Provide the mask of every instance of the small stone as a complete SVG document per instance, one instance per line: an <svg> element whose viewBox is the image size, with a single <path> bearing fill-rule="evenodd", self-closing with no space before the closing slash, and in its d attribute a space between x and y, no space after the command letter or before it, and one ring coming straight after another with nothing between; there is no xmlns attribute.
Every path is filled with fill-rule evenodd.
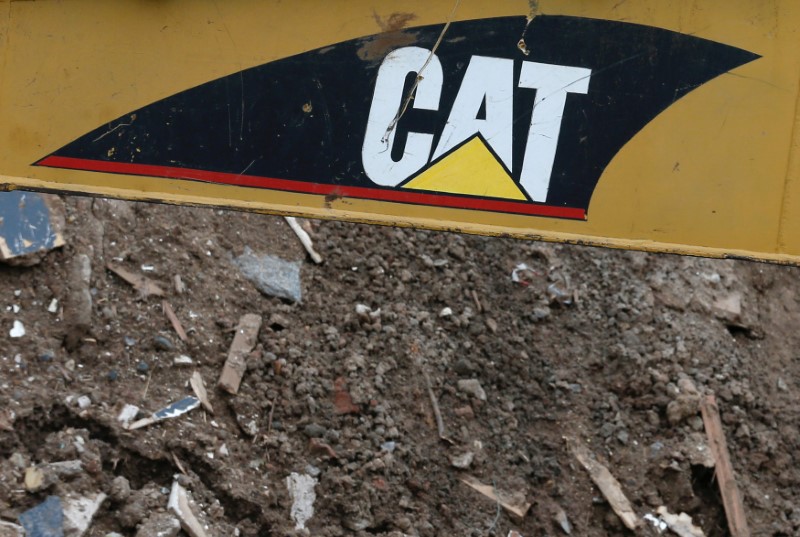
<svg viewBox="0 0 800 537"><path fill-rule="evenodd" d="M153 344L155 349L161 351L171 351L175 348L174 344L170 339L165 336L161 335L156 335L153 340Z"/></svg>
<svg viewBox="0 0 800 537"><path fill-rule="evenodd" d="M554 519L558 524L562 530L565 534L570 535L572 531L572 527L566 513L560 506L556 506L554 515Z"/></svg>
<svg viewBox="0 0 800 537"><path fill-rule="evenodd" d="M78 397L77 402L78 405L80 409L85 409L89 407L92 403L91 398L85 395Z"/></svg>
<svg viewBox="0 0 800 537"><path fill-rule="evenodd" d="M125 336L123 339L125 346L129 347L133 347L136 343L136 339L133 338L129 336Z"/></svg>
<svg viewBox="0 0 800 537"><path fill-rule="evenodd" d="M491 318L487 318L485 322L486 325L492 333L492 334L496 334L498 329L498 322Z"/></svg>
<svg viewBox="0 0 800 537"><path fill-rule="evenodd" d="M114 369L114 370L109 371L107 375L107 379L112 382L117 380L119 376L119 375L118 371Z"/></svg>
<svg viewBox="0 0 800 537"><path fill-rule="evenodd" d="M173 360L173 365L180 367L188 367L193 365L193 361L191 357L184 355L180 355Z"/></svg>
<svg viewBox="0 0 800 537"><path fill-rule="evenodd" d="M307 436L311 438L321 438L326 433L326 428L315 423L311 423L305 426L304 431Z"/></svg>
<svg viewBox="0 0 800 537"><path fill-rule="evenodd" d="M486 401L487 397L486 393L477 379L462 379L457 382L458 390L474 397L482 401Z"/></svg>
<svg viewBox="0 0 800 537"><path fill-rule="evenodd" d="M24 482L26 490L33 493L38 492L47 488L54 484L57 480L53 474L45 472L42 468L32 466L25 469Z"/></svg>
<svg viewBox="0 0 800 537"><path fill-rule="evenodd" d="M136 533L136 537L175 537L179 532L181 528L180 523L176 517L166 513L159 513L152 515L141 523Z"/></svg>
<svg viewBox="0 0 800 537"><path fill-rule="evenodd" d="M51 362L55 359L56 355L52 350L46 350L39 355L39 360L43 362Z"/></svg>
<svg viewBox="0 0 800 537"><path fill-rule="evenodd" d="M284 316L278 313L274 313L270 316L268 324L271 328L276 331L287 329L290 325L290 321Z"/></svg>
<svg viewBox="0 0 800 537"><path fill-rule="evenodd" d="M149 370L149 366L146 362L142 361L141 361L137 364L136 368L137 372L138 372L142 374L147 373Z"/></svg>
<svg viewBox="0 0 800 537"><path fill-rule="evenodd" d="M116 502L122 502L128 499L131 493L131 488L128 479L123 476L118 476L112 481L110 491L109 491L111 499Z"/></svg>
<svg viewBox="0 0 800 537"><path fill-rule="evenodd" d="M12 338L20 338L26 335L26 331L23 324L17 320L13 320L13 326L9 332L9 336Z"/></svg>
<svg viewBox="0 0 800 537"><path fill-rule="evenodd" d="M787 392L788 390L788 386L782 377L779 377L776 384L779 391Z"/></svg>
<svg viewBox="0 0 800 537"><path fill-rule="evenodd" d="M445 307L440 311L439 316L439 317L443 318L452 316L453 315L453 311L450 307Z"/></svg>
<svg viewBox="0 0 800 537"><path fill-rule="evenodd" d="M675 426L687 418L696 414L699 409L699 397L695 395L686 395L682 394L668 404L667 409L667 417L671 425Z"/></svg>
<svg viewBox="0 0 800 537"><path fill-rule="evenodd" d="M454 413L458 416L468 419L474 419L475 416L474 411L471 406L467 405L462 407L458 407L454 409Z"/></svg>
<svg viewBox="0 0 800 537"><path fill-rule="evenodd" d="M470 452L465 453L457 456L451 457L450 461L452 466L456 468L462 469L466 469L470 467L474 459L474 453Z"/></svg>

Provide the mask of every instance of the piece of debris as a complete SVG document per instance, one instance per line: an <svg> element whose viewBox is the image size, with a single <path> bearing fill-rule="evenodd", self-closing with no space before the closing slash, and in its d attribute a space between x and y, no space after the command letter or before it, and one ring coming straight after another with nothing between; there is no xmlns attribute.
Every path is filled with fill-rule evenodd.
<svg viewBox="0 0 800 537"><path fill-rule="evenodd" d="M290 515L295 524L295 530L304 530L306 522L314 515L314 503L316 499L314 488L317 483L317 479L308 475L292 472L286 479L286 484L293 503L291 507Z"/></svg>
<svg viewBox="0 0 800 537"><path fill-rule="evenodd" d="M176 537L182 528L177 518L167 513L155 513L143 521L139 526L137 530L136 537Z"/></svg>
<svg viewBox="0 0 800 537"><path fill-rule="evenodd" d="M520 492L509 493L500 491L491 485L486 485L482 483L474 477L470 476L466 476L459 479L465 484L501 506L510 513L520 518L524 518L532 504L526 501L525 495Z"/></svg>
<svg viewBox="0 0 800 537"><path fill-rule="evenodd" d="M521 533L520 533L515 530L509 530L507 537L523 537Z"/></svg>
<svg viewBox="0 0 800 537"><path fill-rule="evenodd" d="M256 286L263 294L295 302L301 302L302 295L300 279L300 263L287 261L271 255L256 256L249 247L245 247L244 254L234 259L234 264L241 270L242 274Z"/></svg>
<svg viewBox="0 0 800 537"><path fill-rule="evenodd" d="M214 414L213 408L209 400L206 388L202 376L198 371L194 371L190 379L190 386L202 405L210 414Z"/></svg>
<svg viewBox="0 0 800 537"><path fill-rule="evenodd" d="M57 313L58 309L58 299L54 298L53 298L48 306L47 310L48 312L53 314Z"/></svg>
<svg viewBox="0 0 800 537"><path fill-rule="evenodd" d="M18 519L20 523L24 527L26 534L30 537L64 537L64 517L61 500L56 496L49 496L45 501L30 509L21 514Z"/></svg>
<svg viewBox="0 0 800 537"><path fill-rule="evenodd" d="M657 531L660 534L668 529L668 525L662 519L651 514L648 513L643 516L643 520L650 523Z"/></svg>
<svg viewBox="0 0 800 537"><path fill-rule="evenodd" d="M78 396L77 401L78 407L82 410L84 410L91 406L92 402L90 397L85 395L83 395L79 397Z"/></svg>
<svg viewBox="0 0 800 537"><path fill-rule="evenodd" d="M262 323L262 316L255 314L246 314L241 317L222 372L217 385L232 395L238 393L241 381L246 369L246 358L256 345L258 333Z"/></svg>
<svg viewBox="0 0 800 537"><path fill-rule="evenodd" d="M186 289L185 284L184 284L180 275L176 274L173 278L173 282L174 288L177 294L182 294L184 293Z"/></svg>
<svg viewBox="0 0 800 537"><path fill-rule="evenodd" d="M141 419L127 426L126 429L131 430L135 430L158 422L167 419L175 418L195 409L201 405L200 400L195 397L189 396L165 407L156 412L151 416Z"/></svg>
<svg viewBox="0 0 800 537"><path fill-rule="evenodd" d="M26 332L23 323L14 319L12 328L9 332L9 336L12 338L20 338L25 336Z"/></svg>
<svg viewBox="0 0 800 537"><path fill-rule="evenodd" d="M0 192L0 260L9 264L23 266L31 266L39 263L47 252L65 245L62 231L64 227L64 216L63 203L58 196L24 191Z"/></svg>
<svg viewBox="0 0 800 537"><path fill-rule="evenodd" d="M553 518L565 534L570 535L572 531L572 527L567 515L563 508L555 504L554 509Z"/></svg>
<svg viewBox="0 0 800 537"><path fill-rule="evenodd" d="M606 467L594 459L588 449L580 443L577 439L567 440L569 448L573 455L584 467L588 472L592 480L597 486L612 508L628 529L635 530L640 526L641 521L623 492L619 483Z"/></svg>
<svg viewBox="0 0 800 537"><path fill-rule="evenodd" d="M457 382L458 390L462 392L470 395L482 401L487 401L487 395L477 379L462 379Z"/></svg>
<svg viewBox="0 0 800 537"><path fill-rule="evenodd" d="M136 417L140 409L136 405L125 404L125 405L117 417L117 420L121 423L124 428L127 428L128 424Z"/></svg>
<svg viewBox="0 0 800 537"><path fill-rule="evenodd" d="M320 264L323 260L321 256L314 250L312 241L309 235L301 226L298 222L295 217L284 217L284 218L294 232L309 255L316 264Z"/></svg>
<svg viewBox="0 0 800 537"><path fill-rule="evenodd" d="M0 521L0 537L25 537L25 531L23 527L9 522Z"/></svg>
<svg viewBox="0 0 800 537"><path fill-rule="evenodd" d="M450 307L445 307L440 311L439 316L441 318L451 317L453 315L453 311Z"/></svg>
<svg viewBox="0 0 800 537"><path fill-rule="evenodd" d="M191 537L207 537L207 534L191 508L186 490L176 480L173 483L168 502L168 510L174 514L178 519L183 530Z"/></svg>
<svg viewBox="0 0 800 537"><path fill-rule="evenodd" d="M68 293L65 300L65 318L67 326L64 343L67 349L71 351L76 349L83 344L83 340L88 334L92 326L93 302L93 297L91 293L91 285L92 269L90 257L83 252L74 256L70 262L69 273L67 285Z"/></svg>
<svg viewBox="0 0 800 537"><path fill-rule="evenodd" d="M470 467L474 459L474 452L466 452L459 455L449 457L452 466L456 468L462 469L466 469Z"/></svg>
<svg viewBox="0 0 800 537"><path fill-rule="evenodd" d="M106 268L122 279L140 293L142 298L146 298L152 295L161 297L166 294L158 285L148 278L129 271L122 267L109 263Z"/></svg>
<svg viewBox="0 0 800 537"><path fill-rule="evenodd" d="M103 492L96 494L93 498L87 497L79 497L67 498L64 502L63 506L64 526L64 537L82 537L88 530L96 513L107 497Z"/></svg>
<svg viewBox="0 0 800 537"><path fill-rule="evenodd" d="M194 363L191 357L184 355L180 355L175 357L173 361L173 365L180 367L185 367L192 366Z"/></svg>
<svg viewBox="0 0 800 537"><path fill-rule="evenodd" d="M520 263L513 269L511 277L513 283L517 283L522 286L529 286L537 276L542 276L542 274L529 267L526 263Z"/></svg>
<svg viewBox="0 0 800 537"><path fill-rule="evenodd" d="M184 342L188 342L188 337L174 311L170 303L163 299L162 304L162 308L164 312L178 336Z"/></svg>
<svg viewBox="0 0 800 537"><path fill-rule="evenodd" d="M346 380L342 377L338 377L334 382L334 409L335 413L340 415L351 414L360 414L360 408L354 404L351 395L346 389Z"/></svg>
<svg viewBox="0 0 800 537"><path fill-rule="evenodd" d="M53 474L46 473L43 469L35 466L32 466L25 469L24 480L25 489L29 492L35 493L45 489L53 485L57 480Z"/></svg>
<svg viewBox="0 0 800 537"><path fill-rule="evenodd" d="M9 409L2 409L0 412L0 431L13 431L16 418L16 414L13 410Z"/></svg>
<svg viewBox="0 0 800 537"><path fill-rule="evenodd" d="M685 513L678 515L673 514L664 506L660 506L657 511L663 524L679 537L706 537L701 528L697 527L693 523L692 517Z"/></svg>
<svg viewBox="0 0 800 537"><path fill-rule="evenodd" d="M730 532L731 537L749 537L750 533L745 514L743 503L736 482L716 401L714 395L708 395L701 402L700 407L709 443L715 462L715 474L721 494Z"/></svg>

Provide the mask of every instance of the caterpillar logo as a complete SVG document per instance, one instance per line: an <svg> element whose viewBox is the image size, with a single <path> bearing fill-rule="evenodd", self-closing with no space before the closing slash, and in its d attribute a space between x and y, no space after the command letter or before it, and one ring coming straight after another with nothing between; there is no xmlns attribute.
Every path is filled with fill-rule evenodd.
<svg viewBox="0 0 800 537"><path fill-rule="evenodd" d="M290 192L472 210L584 220L597 183L614 156L653 119L677 101L719 75L759 58L753 53L724 44L653 27L597 19L543 15L530 21L521 16L454 22L443 35L443 25L407 28L386 39L383 34L352 40L251 68L189 89L129 113L81 137L36 162L40 166L210 182Z"/></svg>

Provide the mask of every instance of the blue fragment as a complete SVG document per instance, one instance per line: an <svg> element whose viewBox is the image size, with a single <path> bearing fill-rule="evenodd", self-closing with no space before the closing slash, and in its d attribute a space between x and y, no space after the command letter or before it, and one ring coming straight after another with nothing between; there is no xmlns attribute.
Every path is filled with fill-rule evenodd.
<svg viewBox="0 0 800 537"><path fill-rule="evenodd" d="M20 523L26 531L26 537L64 537L63 522L64 518L63 514L63 510L60 498L56 496L49 496L44 502L29 510L21 514L18 519Z"/></svg>
<svg viewBox="0 0 800 537"><path fill-rule="evenodd" d="M137 364L136 368L139 373L147 373L149 369L149 365L145 362L141 361Z"/></svg>
<svg viewBox="0 0 800 537"><path fill-rule="evenodd" d="M11 258L46 250L59 246L58 236L54 231L50 221L51 214L43 196L38 193L19 191L0 192L0 258Z"/></svg>
<svg viewBox="0 0 800 537"><path fill-rule="evenodd" d="M161 409L154 414L154 417L159 420L167 419L179 416L196 408L200 405L200 401L196 397L190 396L173 403Z"/></svg>

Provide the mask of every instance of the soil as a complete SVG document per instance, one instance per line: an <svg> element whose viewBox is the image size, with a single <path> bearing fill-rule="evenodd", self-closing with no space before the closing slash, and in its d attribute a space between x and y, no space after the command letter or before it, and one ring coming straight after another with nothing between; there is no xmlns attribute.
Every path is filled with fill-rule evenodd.
<svg viewBox="0 0 800 537"><path fill-rule="evenodd" d="M0 266L0 520L10 522L48 497L108 495L86 535L145 535L165 520L169 491L176 478L186 489L209 536L303 535L468 536L558 536L566 533L592 537L630 535L568 447L579 441L615 476L640 517L664 505L673 513L687 512L708 537L729 536L698 403L703 394L717 396L731 458L753 536L800 536L800 364L800 300L797 269L742 261L701 259L332 222L307 222L324 264L314 265L282 217L99 199L66 198L66 244L32 267ZM261 294L231 262L246 249L302 262L303 301L295 304ZM223 392L216 385L242 315L254 313L264 318L238 394ZM193 393L188 381L195 370L203 377L214 413L202 408L135 430L126 430L117 417L126 403L141 408L139 418ZM293 473L316 477L314 515L297 530L286 480ZM80 471L48 478L38 489L25 486L26 468L80 459ZM469 477L532 506L522 518L462 482ZM105 268L111 262L158 284L167 296L145 295ZM163 310L162 299L170 304L188 336L182 342ZM15 320L24 324L24 337L9 337ZM442 440L428 385L441 413ZM191 357L192 366L174 364L179 354ZM186 287L180 294L173 283L176 274ZM635 534L656 535L650 526Z"/></svg>

